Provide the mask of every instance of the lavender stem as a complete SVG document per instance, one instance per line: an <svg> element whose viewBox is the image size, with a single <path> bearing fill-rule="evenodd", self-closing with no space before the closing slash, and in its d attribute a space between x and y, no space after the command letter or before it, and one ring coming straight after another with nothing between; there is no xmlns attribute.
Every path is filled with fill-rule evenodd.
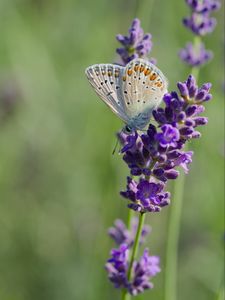
<svg viewBox="0 0 225 300"><path fill-rule="evenodd" d="M170 214L169 219L168 236L166 256L165 279L165 300L176 300L176 295L177 273L177 262L178 252L179 230L179 226L181 217L182 207L182 202L184 189L185 175L181 173L174 186L174 197Z"/></svg>
<svg viewBox="0 0 225 300"><path fill-rule="evenodd" d="M201 38L199 36L195 36L194 39L194 41L193 41L195 49L198 49L200 47L201 43ZM194 66L193 68L192 66L191 73L196 79L197 82L199 73L199 68L198 66Z"/></svg>
<svg viewBox="0 0 225 300"><path fill-rule="evenodd" d="M137 256L139 246L140 242L141 234L144 223L145 215L145 213L140 213L139 216L139 220L137 229L135 238L134 243L132 250L131 258L130 259L130 263L128 271L128 281L130 282L132 274L132 269L134 261ZM122 296L122 300L128 300L130 299L130 295L124 290Z"/></svg>

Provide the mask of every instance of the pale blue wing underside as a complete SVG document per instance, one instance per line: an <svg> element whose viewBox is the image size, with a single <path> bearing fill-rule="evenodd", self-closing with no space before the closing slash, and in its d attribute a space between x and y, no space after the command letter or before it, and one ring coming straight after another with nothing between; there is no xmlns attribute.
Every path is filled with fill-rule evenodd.
<svg viewBox="0 0 225 300"><path fill-rule="evenodd" d="M89 81L98 95L111 109L118 116L131 127L135 129L143 129L149 122L151 116L152 110L156 108L160 103L164 94L167 92L168 82L164 75L156 66L145 60L140 59L133 60L125 67L109 64L102 64L94 65L86 69L86 74Z"/></svg>
<svg viewBox="0 0 225 300"><path fill-rule="evenodd" d="M125 122L128 123L129 119L124 112L125 108L124 105L122 89L121 83L123 74L125 69L121 66L110 64L97 64L87 68L85 72L90 83L93 87L95 91L100 97L110 108L113 112Z"/></svg>

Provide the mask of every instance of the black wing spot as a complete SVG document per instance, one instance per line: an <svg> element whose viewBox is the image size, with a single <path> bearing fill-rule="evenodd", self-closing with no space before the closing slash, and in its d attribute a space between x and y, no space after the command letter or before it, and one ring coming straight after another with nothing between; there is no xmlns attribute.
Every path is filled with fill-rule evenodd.
<svg viewBox="0 0 225 300"><path fill-rule="evenodd" d="M119 86L116 86L116 89L119 89Z"/></svg>
<svg viewBox="0 0 225 300"><path fill-rule="evenodd" d="M107 83L107 80L105 80L105 83Z"/></svg>
<svg viewBox="0 0 225 300"><path fill-rule="evenodd" d="M125 89L124 94L127 94L127 91Z"/></svg>
<svg viewBox="0 0 225 300"><path fill-rule="evenodd" d="M137 100L137 102L140 102L140 100Z"/></svg>
<svg viewBox="0 0 225 300"><path fill-rule="evenodd" d="M143 85L144 84L147 82L143 81Z"/></svg>
<svg viewBox="0 0 225 300"><path fill-rule="evenodd" d="M143 101L144 104L147 102Z"/></svg>
<svg viewBox="0 0 225 300"><path fill-rule="evenodd" d="M100 90L103 88L99 87L97 88Z"/></svg>
<svg viewBox="0 0 225 300"><path fill-rule="evenodd" d="M156 89L152 87L151 90L156 91Z"/></svg>
<svg viewBox="0 0 225 300"><path fill-rule="evenodd" d="M130 102L127 102L128 105L130 105Z"/></svg>
<svg viewBox="0 0 225 300"><path fill-rule="evenodd" d="M136 91L133 93L137 94L137 91Z"/></svg>
<svg viewBox="0 0 225 300"><path fill-rule="evenodd" d="M130 82L127 84L131 85L131 82Z"/></svg>
<svg viewBox="0 0 225 300"><path fill-rule="evenodd" d="M114 93L112 91L108 93L107 96L109 96Z"/></svg>
<svg viewBox="0 0 225 300"><path fill-rule="evenodd" d="M137 77L138 76L134 76L135 80Z"/></svg>
<svg viewBox="0 0 225 300"><path fill-rule="evenodd" d="M141 77L139 77L139 80L141 80Z"/></svg>
<svg viewBox="0 0 225 300"><path fill-rule="evenodd" d="M109 83L112 85L115 83L112 81Z"/></svg>

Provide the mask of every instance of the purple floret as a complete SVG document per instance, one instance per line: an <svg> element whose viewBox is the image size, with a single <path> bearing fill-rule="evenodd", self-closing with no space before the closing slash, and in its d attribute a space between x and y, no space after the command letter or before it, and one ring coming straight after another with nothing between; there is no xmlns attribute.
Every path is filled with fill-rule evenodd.
<svg viewBox="0 0 225 300"><path fill-rule="evenodd" d="M128 279L129 257L128 246L122 243L118 249L112 249L111 253L111 257L106 264L105 267L108 273L108 277L110 281L114 284L115 288L123 288L127 290L131 295L136 295L142 292L147 289L153 288L153 284L150 280L160 272L160 268L159 266L160 260L158 256L150 256L148 249L145 249L143 255L139 261L134 260L132 267L131 273L132 275L130 279Z"/></svg>
<svg viewBox="0 0 225 300"><path fill-rule="evenodd" d="M160 107L153 111L153 116L157 125L150 124L146 133L132 133L131 136L121 133L123 140L121 137L123 148L123 158L130 170L131 177L127 177L127 186L126 190L120 193L123 197L129 200L128 207L139 212L157 212L170 203L170 195L166 190L166 182L169 180L175 180L179 175L180 169L183 169L185 173L188 173L189 165L192 161L193 151L184 151L184 146L189 140L201 137L200 132L195 129L208 123L207 117L198 115L204 112L204 103L213 97L210 93L211 83L206 83L198 87L194 78L191 74L186 81L177 83L179 93L174 91L170 93L165 94L163 99L165 107Z"/></svg>
<svg viewBox="0 0 225 300"><path fill-rule="evenodd" d="M148 34L144 34L144 32L141 26L140 20L136 18L136 19L133 20L131 27L130 27L128 36L126 36L119 34L116 36L117 40L121 43L122 47L116 49L117 52L120 56L123 63L125 65L135 58L146 58L147 56L151 51L152 47L151 34L147 33ZM155 63L155 60L153 59L152 63Z"/></svg>
<svg viewBox="0 0 225 300"><path fill-rule="evenodd" d="M212 51L206 50L204 45L205 44L201 43L197 47L191 43L187 43L185 48L181 49L179 53L180 58L189 65L193 67L198 67L203 65L212 59L213 55Z"/></svg>

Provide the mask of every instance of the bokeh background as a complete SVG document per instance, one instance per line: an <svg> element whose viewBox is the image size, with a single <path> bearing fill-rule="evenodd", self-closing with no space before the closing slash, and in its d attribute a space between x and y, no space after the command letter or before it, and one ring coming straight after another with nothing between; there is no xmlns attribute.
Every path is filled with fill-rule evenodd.
<svg viewBox="0 0 225 300"><path fill-rule="evenodd" d="M182 27L181 20L188 12L184 1L171 0L167 1L159 0L128 1L90 0L0 0L0 195L0 300L76 300L119 299L119 294L109 283L103 266L108 257L112 242L107 236L107 229L117 217L126 219L127 213L126 203L118 194L125 186L127 169L119 155L111 155L115 142L115 133L122 124L96 96L85 78L84 71L87 66L96 63L116 61L115 49L118 45L115 39L117 33L126 33L133 17L138 15L146 32L152 32L154 45L152 55L157 58L159 66L169 79L171 89L175 88L176 82L186 79L189 69L178 59L177 52L187 41L192 39L192 34ZM216 299L223 271L224 215L224 64L223 56L224 38L223 7L216 15L219 23L214 33L205 38L206 46L214 52L214 60L201 70L199 83L212 81L214 100L207 104L206 114L209 118L209 124L201 129L202 139L193 141L190 146L195 152L193 163L187 179L182 217L179 249L178 300L194 299L203 300ZM163 300L164 266L169 212L177 203L173 203L159 214L149 214L146 221L153 227L148 242L152 254L161 255L162 271L154 280L155 289L135 298Z"/></svg>

